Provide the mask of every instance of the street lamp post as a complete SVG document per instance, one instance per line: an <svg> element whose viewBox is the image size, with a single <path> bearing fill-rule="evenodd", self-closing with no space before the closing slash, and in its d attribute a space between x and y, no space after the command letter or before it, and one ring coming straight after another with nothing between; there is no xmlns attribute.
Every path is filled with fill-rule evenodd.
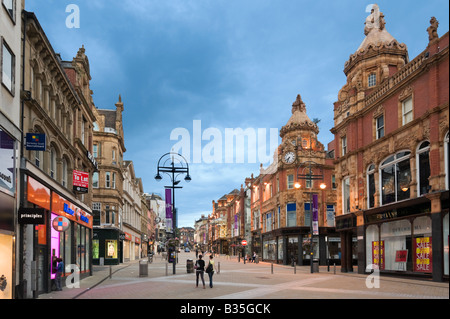
<svg viewBox="0 0 450 319"><path fill-rule="evenodd" d="M313 244L314 240L313 221L313 208L312 210L313 203L312 180L323 180L323 175L322 168L320 174L313 174L312 170L312 166L317 166L318 164L313 161L306 161L301 163L297 170L297 179L301 179L309 181L310 193L309 191L310 197L309 209L310 213L310 234L311 238L310 249L310 261L311 273L315 272L314 271L313 266ZM307 168L308 172L305 174L299 174L299 169L304 166L303 170L306 170L306 165L308 165ZM323 190L327 187L323 182L320 184L320 188ZM295 184L295 188L300 188L300 184L298 182Z"/></svg>
<svg viewBox="0 0 450 319"><path fill-rule="evenodd" d="M172 182L172 186L165 186L166 189L172 189L172 199L171 206L173 210L172 214L172 230L173 238L177 237L176 236L175 231L177 227L177 211L175 207L175 189L183 187L181 186L176 186L181 182L177 179L178 175L186 174L185 178L184 178L186 182L190 182L191 178L189 174L189 166L186 159L182 155L172 152L170 152L165 154L159 159L157 167L157 173L155 176L155 181L161 181L162 179L161 173L166 173L170 178ZM176 249L174 250L173 269L173 274L177 273L176 272Z"/></svg>

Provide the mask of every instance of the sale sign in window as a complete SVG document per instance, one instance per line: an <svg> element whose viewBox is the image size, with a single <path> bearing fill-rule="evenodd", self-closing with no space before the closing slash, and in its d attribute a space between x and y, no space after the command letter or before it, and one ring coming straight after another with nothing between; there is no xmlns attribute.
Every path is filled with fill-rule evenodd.
<svg viewBox="0 0 450 319"><path fill-rule="evenodd" d="M373 264L378 265L380 270L384 270L385 268L385 258L384 241L378 242L380 241L373 241L372 244L372 258Z"/></svg>
<svg viewBox="0 0 450 319"><path fill-rule="evenodd" d="M421 272L432 272L432 237L423 237L419 238L414 238L414 271Z"/></svg>

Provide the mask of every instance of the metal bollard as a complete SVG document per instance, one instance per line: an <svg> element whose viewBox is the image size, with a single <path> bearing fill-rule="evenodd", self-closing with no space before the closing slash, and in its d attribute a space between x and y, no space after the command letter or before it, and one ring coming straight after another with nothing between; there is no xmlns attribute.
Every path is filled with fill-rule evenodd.
<svg viewBox="0 0 450 319"><path fill-rule="evenodd" d="M334 262L334 274L336 274L336 264Z"/></svg>
<svg viewBox="0 0 450 319"><path fill-rule="evenodd" d="M218 262L218 272L216 273L220 274L220 262Z"/></svg>
<svg viewBox="0 0 450 319"><path fill-rule="evenodd" d="M296 274L296 263L294 261L294 274Z"/></svg>
<svg viewBox="0 0 450 319"><path fill-rule="evenodd" d="M273 274L273 261L271 264L271 274Z"/></svg>

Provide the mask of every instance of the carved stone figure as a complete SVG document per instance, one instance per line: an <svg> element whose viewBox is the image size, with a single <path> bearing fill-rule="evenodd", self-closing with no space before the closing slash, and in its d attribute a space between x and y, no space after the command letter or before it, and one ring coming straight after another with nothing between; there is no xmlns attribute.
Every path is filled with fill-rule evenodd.
<svg viewBox="0 0 450 319"><path fill-rule="evenodd" d="M429 35L429 41L431 41L438 38L437 29L438 29L439 23L435 17L432 17L430 21L430 25L427 29L427 31Z"/></svg>

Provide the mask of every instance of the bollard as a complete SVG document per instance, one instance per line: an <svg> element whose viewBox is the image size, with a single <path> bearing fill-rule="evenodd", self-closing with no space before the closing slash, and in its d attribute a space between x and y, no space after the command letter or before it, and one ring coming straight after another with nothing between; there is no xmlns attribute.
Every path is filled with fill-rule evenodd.
<svg viewBox="0 0 450 319"><path fill-rule="evenodd" d="M334 262L334 274L336 274L336 264Z"/></svg>
<svg viewBox="0 0 450 319"><path fill-rule="evenodd" d="M217 274L220 274L220 262L218 262L218 270Z"/></svg>
<svg viewBox="0 0 450 319"><path fill-rule="evenodd" d="M273 261L271 264L271 274L273 274Z"/></svg>
<svg viewBox="0 0 450 319"><path fill-rule="evenodd" d="M296 274L296 263L294 261L294 274Z"/></svg>

